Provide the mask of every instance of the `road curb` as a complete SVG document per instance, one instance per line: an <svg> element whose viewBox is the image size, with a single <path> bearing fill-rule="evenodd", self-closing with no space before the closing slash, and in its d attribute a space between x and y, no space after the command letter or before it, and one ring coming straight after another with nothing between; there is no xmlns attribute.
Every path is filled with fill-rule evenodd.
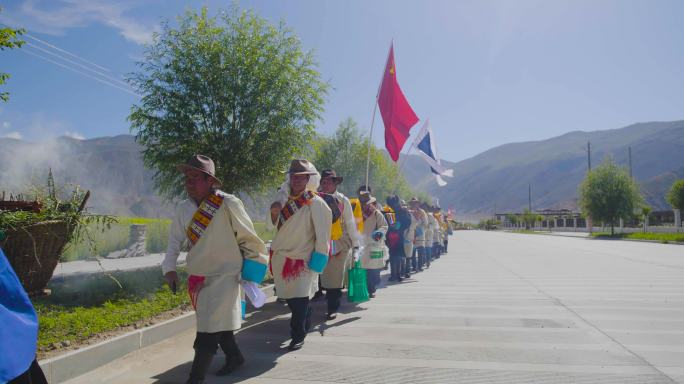
<svg viewBox="0 0 684 384"><path fill-rule="evenodd" d="M194 311L166 321L121 335L94 345L75 350L59 356L40 361L39 363L49 383L55 384L63 382L84 374L123 356L161 341L194 327L196 323ZM273 284L260 288L268 297L272 297L274 293Z"/></svg>

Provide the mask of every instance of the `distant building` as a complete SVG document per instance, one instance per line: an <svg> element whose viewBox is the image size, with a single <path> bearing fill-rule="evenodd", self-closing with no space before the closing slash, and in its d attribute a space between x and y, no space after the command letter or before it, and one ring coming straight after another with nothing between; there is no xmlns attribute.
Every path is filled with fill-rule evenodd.
<svg viewBox="0 0 684 384"><path fill-rule="evenodd" d="M586 228L586 221L580 212L576 212L566 209L545 209L532 212L535 216L539 216L543 219L535 222L535 226L549 228L561 227L566 228ZM495 213L495 219L500 222L502 227L507 228L522 227L526 226L522 222L524 215L522 212L506 212L504 213Z"/></svg>

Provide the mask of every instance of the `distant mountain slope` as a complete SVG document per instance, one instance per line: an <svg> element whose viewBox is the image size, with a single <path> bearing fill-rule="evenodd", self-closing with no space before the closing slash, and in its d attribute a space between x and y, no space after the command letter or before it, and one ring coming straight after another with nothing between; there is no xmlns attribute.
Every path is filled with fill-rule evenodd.
<svg viewBox="0 0 684 384"><path fill-rule="evenodd" d="M656 209L670 209L664 199L664 195L674 179L684 177L684 121L633 124L625 128L602 131L588 132L575 131L546 140L540 141L507 144L489 150L469 159L453 164L454 176L447 186L441 188L437 186L421 159L412 155L405 166L407 176L412 185L419 185L438 198L443 206L451 206L461 213L491 213L495 208L499 211L520 210L528 206L528 182L532 187L532 209L555 208L577 208L577 188L587 169L587 141L592 143L592 166L597 166L609 155L620 165L628 166L628 147L632 147L633 175L640 184L649 204ZM439 143L443 146L449 143Z"/></svg>
<svg viewBox="0 0 684 384"><path fill-rule="evenodd" d="M584 177L587 167L586 143L592 141L592 166L597 166L609 154L619 165L628 165L628 147L632 146L633 162L633 173L649 203L656 209L670 209L663 197L674 179L684 178L684 121L633 124L621 129L590 132L572 132L546 140L502 145L458 163L443 162L454 170L454 178L446 178L449 183L446 187L438 187L425 162L418 155L409 155L403 167L403 172L413 187L425 191L438 198L443 207L453 207L459 213L473 216L490 214L494 211L516 211L527 207L529 182L532 186L533 209L556 208L576 208L578 185ZM89 204L96 212L152 217L169 217L172 210L153 191L152 172L143 167L139 146L130 134L86 140L76 140L64 137L39 143L10 139L0 139L0 190L15 191L30 180L44 185L48 168L52 168L58 183L71 182L92 190L93 196ZM256 219L263 219L267 210L264 204L246 199L247 208Z"/></svg>
<svg viewBox="0 0 684 384"><path fill-rule="evenodd" d="M153 191L152 172L143 167L139 146L129 134L120 136L99 138L88 140L76 140L64 137L40 143L33 143L10 139L0 139L0 161L3 165L0 169L0 190L18 190L28 183L45 185L47 172L50 167L58 184L67 183L74 183L92 191L92 197L88 204L96 212L151 217L164 217L170 214L170 207L163 205L161 200Z"/></svg>

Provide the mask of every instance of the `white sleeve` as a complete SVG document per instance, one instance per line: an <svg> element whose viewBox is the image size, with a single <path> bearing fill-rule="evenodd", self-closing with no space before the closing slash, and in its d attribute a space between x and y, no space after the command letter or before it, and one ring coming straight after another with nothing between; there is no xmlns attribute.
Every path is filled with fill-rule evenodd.
<svg viewBox="0 0 684 384"><path fill-rule="evenodd" d="M329 248L328 244L331 236L332 218L332 212L324 200L320 197L316 197L311 205L312 220L315 233L315 244L314 251L328 256Z"/></svg>
<svg viewBox="0 0 684 384"><path fill-rule="evenodd" d="M360 247L360 235L358 234L355 220L350 202L348 198L344 197L343 199L344 209L343 213L344 217L345 228L347 232L352 240L352 247Z"/></svg>
<svg viewBox="0 0 684 384"><path fill-rule="evenodd" d="M182 243L186 237L185 228L185 223L182 222L182 206L179 206L169 229L168 244L165 257L161 264L162 272L164 275L168 272L176 270L176 265Z"/></svg>

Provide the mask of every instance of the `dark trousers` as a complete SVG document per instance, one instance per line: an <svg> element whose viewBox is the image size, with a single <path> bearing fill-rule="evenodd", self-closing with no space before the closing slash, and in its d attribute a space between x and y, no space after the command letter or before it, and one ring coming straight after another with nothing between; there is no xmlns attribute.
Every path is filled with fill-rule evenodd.
<svg viewBox="0 0 684 384"><path fill-rule="evenodd" d="M311 313L309 296L296 298L286 299L286 300L291 312L290 329L291 327L291 337L294 342L299 342L304 340L310 326L310 319Z"/></svg>
<svg viewBox="0 0 684 384"><path fill-rule="evenodd" d="M411 266L411 258L405 258L407 257L403 258L402 257L401 266L401 275L406 278L410 278Z"/></svg>
<svg viewBox="0 0 684 384"><path fill-rule="evenodd" d="M433 258L439 258L441 254L440 250L440 246L438 242L434 242L436 243L433 243Z"/></svg>
<svg viewBox="0 0 684 384"><path fill-rule="evenodd" d="M398 256L390 254L390 266L391 272L390 279L394 281L397 280L401 279L401 264L402 262L405 258L402 256Z"/></svg>
<svg viewBox="0 0 684 384"><path fill-rule="evenodd" d="M45 376L37 361L38 360L34 360L26 372L10 381L8 384L48 384Z"/></svg>
<svg viewBox="0 0 684 384"><path fill-rule="evenodd" d="M446 253L448 249L448 239L445 239L443 243L443 247L444 253Z"/></svg>
<svg viewBox="0 0 684 384"><path fill-rule="evenodd" d="M337 313L340 306L340 299L342 295L342 288L333 288L335 289L328 288L327 290L326 288L327 310L328 314L332 314Z"/></svg>
<svg viewBox="0 0 684 384"><path fill-rule="evenodd" d="M427 267L430 267L431 262L432 258L432 246L427 246L424 248L425 252L425 262Z"/></svg>
<svg viewBox="0 0 684 384"><path fill-rule="evenodd" d="M193 347L196 351L205 351L212 354L216 354L219 344L227 357L240 354L240 351L235 338L233 331L224 331L213 333L197 332Z"/></svg>
<svg viewBox="0 0 684 384"><path fill-rule="evenodd" d="M367 278L367 283L369 294L373 294L375 293L380 282L380 275L381 269L368 269L366 270Z"/></svg>
<svg viewBox="0 0 684 384"><path fill-rule="evenodd" d="M422 271L423 267L425 264L425 247L423 246L419 246L415 248L415 252L417 257L417 271Z"/></svg>

